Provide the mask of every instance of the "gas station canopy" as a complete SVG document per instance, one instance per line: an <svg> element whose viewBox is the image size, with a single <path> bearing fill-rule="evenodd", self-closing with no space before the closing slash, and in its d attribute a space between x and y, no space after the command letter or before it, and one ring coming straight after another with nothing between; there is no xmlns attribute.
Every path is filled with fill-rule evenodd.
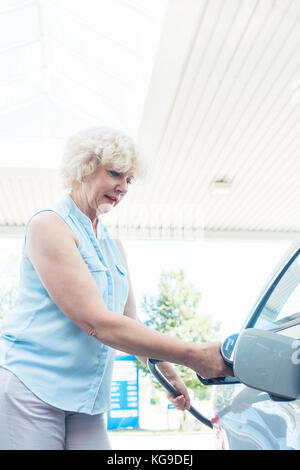
<svg viewBox="0 0 300 470"><path fill-rule="evenodd" d="M299 47L300 41L300 2L296 0L227 0L169 0L85 0L0 0L0 235L20 235L28 218L37 210L44 208L63 195L58 176L58 167L65 138L83 127L105 124L120 128L134 137L144 150L149 170L146 180L132 185L124 201L103 219L116 236L129 239L267 238L294 238L300 234L300 140L299 123L300 77Z"/></svg>

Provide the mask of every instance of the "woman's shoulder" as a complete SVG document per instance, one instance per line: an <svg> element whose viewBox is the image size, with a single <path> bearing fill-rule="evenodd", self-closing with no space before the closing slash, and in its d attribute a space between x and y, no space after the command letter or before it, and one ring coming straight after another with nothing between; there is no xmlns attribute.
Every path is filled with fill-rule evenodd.
<svg viewBox="0 0 300 470"><path fill-rule="evenodd" d="M78 241L74 233L61 217L55 212L50 210L44 210L35 214L29 221L27 225L27 238L31 236L43 237L44 240L49 239L60 237L72 237L78 245Z"/></svg>
<svg viewBox="0 0 300 470"><path fill-rule="evenodd" d="M46 228L53 227L53 225L58 227L58 226L62 227L66 225L61 217L55 212L49 209L45 209L33 215L29 220L27 224L27 226L32 228L32 227L45 229Z"/></svg>
<svg viewBox="0 0 300 470"><path fill-rule="evenodd" d="M64 197L34 213L27 222L26 229L30 226L31 228L33 227L37 229L45 229L49 228L62 229L60 230L68 229L68 217L70 210L67 197Z"/></svg>

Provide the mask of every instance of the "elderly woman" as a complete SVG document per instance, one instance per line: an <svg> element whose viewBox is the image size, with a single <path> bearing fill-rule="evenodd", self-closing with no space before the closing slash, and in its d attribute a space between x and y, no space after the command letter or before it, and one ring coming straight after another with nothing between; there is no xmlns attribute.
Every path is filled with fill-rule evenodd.
<svg viewBox="0 0 300 470"><path fill-rule="evenodd" d="M79 133L67 141L62 166L63 181L68 192L64 198L51 207L34 214L26 225L20 273L19 295L13 311L6 316L2 326L0 365L0 449L110 449L104 416L110 406L110 388L115 349L135 355L144 362L149 357L184 365L206 377L232 375L232 371L225 365L220 354L220 343L192 344L176 339L146 327L138 319L124 248L120 242L113 239L101 219L101 215L119 204L127 193L129 184L141 174L142 162L135 144L130 138L117 130L98 126ZM190 402L187 390L171 364L164 362L159 367L169 379L183 394L172 401L179 410L189 408Z"/></svg>

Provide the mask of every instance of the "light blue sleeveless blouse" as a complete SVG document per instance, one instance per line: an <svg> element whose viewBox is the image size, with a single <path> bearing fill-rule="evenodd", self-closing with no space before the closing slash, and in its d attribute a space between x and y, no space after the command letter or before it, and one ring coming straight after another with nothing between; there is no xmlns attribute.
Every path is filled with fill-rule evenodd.
<svg viewBox="0 0 300 470"><path fill-rule="evenodd" d="M19 294L13 310L6 315L2 324L1 333L0 366L10 370L37 396L47 403L63 410L93 414L101 413L110 409L110 392L114 355L114 350L86 333L69 319L55 304L44 287L25 251L25 244L27 229L32 216L26 225L20 270ZM129 290L128 276L121 253L105 225L98 218L97 238L93 230L91 221L78 207L68 195L47 210L53 211L64 220L76 236L79 242L78 250L96 282L104 302L108 310L123 314Z"/></svg>

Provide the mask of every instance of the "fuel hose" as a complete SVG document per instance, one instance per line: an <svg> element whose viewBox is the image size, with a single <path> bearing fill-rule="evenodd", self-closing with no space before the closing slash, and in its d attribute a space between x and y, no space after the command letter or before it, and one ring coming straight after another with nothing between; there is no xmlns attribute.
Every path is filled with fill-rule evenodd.
<svg viewBox="0 0 300 470"><path fill-rule="evenodd" d="M174 398L183 394L177 390L165 377L159 370L156 366L156 364L163 361L155 359L148 358L147 362L149 370L152 374L157 380ZM198 420L205 425L212 429L213 427L212 422L191 405L188 411Z"/></svg>

